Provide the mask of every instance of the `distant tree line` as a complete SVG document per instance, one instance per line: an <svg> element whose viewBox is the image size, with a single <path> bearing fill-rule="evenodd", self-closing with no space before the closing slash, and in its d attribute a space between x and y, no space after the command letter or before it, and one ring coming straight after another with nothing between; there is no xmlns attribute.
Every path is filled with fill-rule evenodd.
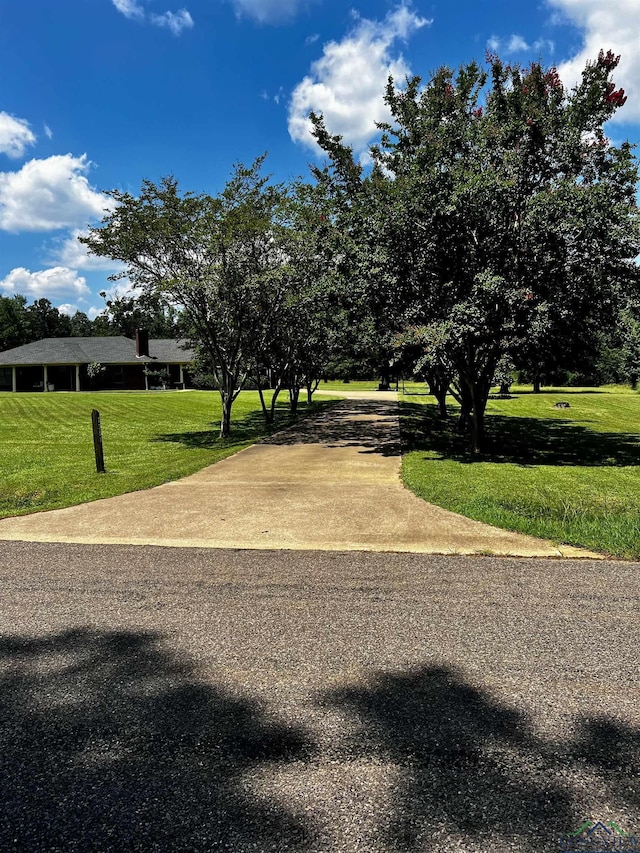
<svg viewBox="0 0 640 853"><path fill-rule="evenodd" d="M165 305L156 297L120 295L108 299L105 291L102 295L106 302L105 309L92 320L83 312L78 311L70 316L59 311L48 299L40 298L29 304L27 298L19 294L9 297L0 296L0 352L15 347L50 337L81 337L122 335L135 338L135 331L139 328L148 329L152 338L170 338L181 337L180 313L170 306Z"/></svg>

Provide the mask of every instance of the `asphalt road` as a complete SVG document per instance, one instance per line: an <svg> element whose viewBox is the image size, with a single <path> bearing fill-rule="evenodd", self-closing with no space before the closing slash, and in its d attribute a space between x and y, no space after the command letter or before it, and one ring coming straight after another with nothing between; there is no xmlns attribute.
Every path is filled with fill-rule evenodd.
<svg viewBox="0 0 640 853"><path fill-rule="evenodd" d="M39 851L474 851L557 851L559 837L592 820L613 821L627 831L640 831L639 565L629 563L371 553L239 551L0 542L1 635L0 644L0 850Z"/></svg>

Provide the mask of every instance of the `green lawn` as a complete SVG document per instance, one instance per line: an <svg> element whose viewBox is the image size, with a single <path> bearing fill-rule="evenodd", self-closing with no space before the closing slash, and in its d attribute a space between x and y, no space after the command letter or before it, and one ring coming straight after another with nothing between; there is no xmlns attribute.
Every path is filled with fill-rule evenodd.
<svg viewBox="0 0 640 853"><path fill-rule="evenodd" d="M523 388L514 388L511 399L490 399L487 412L488 451L478 459L470 456L455 429L456 406L451 405L449 422L441 422L431 396L406 396L402 405L403 455L403 478L406 485L423 499L483 522L556 541L577 545L628 558L640 559L640 394L618 387L594 389L554 389L535 395ZM570 409L554 409L554 402L568 401Z"/></svg>
<svg viewBox="0 0 640 853"><path fill-rule="evenodd" d="M0 517L62 507L149 487L182 477L234 453L266 433L257 392L242 392L234 404L232 435L226 442L218 440L220 401L218 393L193 391L146 393L0 393ZM100 411L107 474L96 474L90 414L94 407ZM277 429L287 422L287 404L284 398L277 414Z"/></svg>

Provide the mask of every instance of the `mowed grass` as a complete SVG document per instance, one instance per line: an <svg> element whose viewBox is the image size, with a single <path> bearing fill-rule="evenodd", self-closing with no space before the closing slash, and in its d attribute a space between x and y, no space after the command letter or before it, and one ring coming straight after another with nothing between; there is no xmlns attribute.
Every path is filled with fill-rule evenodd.
<svg viewBox="0 0 640 853"><path fill-rule="evenodd" d="M266 434L257 392L242 392L234 404L231 438L219 440L220 397L216 392L189 391L148 393L0 393L0 518L62 507L150 487L185 476L236 452ZM106 473L96 474L90 411L95 408L100 410ZM287 402L284 398L277 412L276 429L289 422Z"/></svg>
<svg viewBox="0 0 640 853"><path fill-rule="evenodd" d="M552 389L536 395L525 389L515 388L510 399L491 399L487 411L488 450L477 459L470 455L455 428L458 406L450 405L448 421L440 421L435 403L430 396L406 396L402 404L403 476L405 485L425 500L480 521L543 538L605 552L613 556L640 559L640 394L621 388L581 389ZM568 401L570 409L554 409L555 402Z"/></svg>

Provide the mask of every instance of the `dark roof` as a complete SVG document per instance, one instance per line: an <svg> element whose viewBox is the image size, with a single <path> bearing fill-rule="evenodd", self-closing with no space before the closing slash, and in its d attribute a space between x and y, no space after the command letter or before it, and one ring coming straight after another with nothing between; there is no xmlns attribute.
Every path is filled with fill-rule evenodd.
<svg viewBox="0 0 640 853"><path fill-rule="evenodd" d="M185 342L169 339L149 340L149 357L137 357L135 340L125 337L69 337L67 338L48 338L8 350L0 353L0 366L56 364L83 364L95 362L106 364L165 363L189 363L193 357L193 351L185 346Z"/></svg>

